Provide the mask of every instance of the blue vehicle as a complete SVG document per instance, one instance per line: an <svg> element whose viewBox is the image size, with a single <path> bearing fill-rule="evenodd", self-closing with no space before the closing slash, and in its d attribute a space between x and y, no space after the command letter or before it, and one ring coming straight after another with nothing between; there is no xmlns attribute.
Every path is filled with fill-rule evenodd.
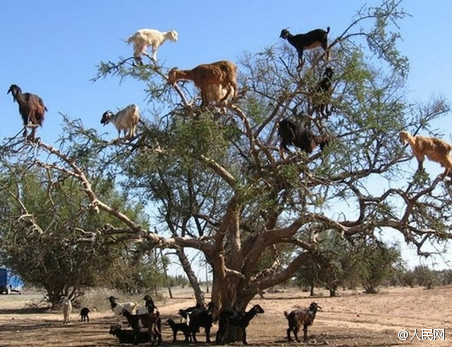
<svg viewBox="0 0 452 347"><path fill-rule="evenodd" d="M6 293L7 294L16 293L21 294L21 291L23 284L22 280L19 277L11 275L10 271L9 271L5 268L0 268L0 294Z"/></svg>

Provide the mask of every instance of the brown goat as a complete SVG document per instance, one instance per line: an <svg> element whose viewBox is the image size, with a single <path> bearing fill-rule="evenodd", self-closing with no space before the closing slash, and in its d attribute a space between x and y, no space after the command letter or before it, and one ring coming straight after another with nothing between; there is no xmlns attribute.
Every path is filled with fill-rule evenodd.
<svg viewBox="0 0 452 347"><path fill-rule="evenodd" d="M237 91L237 84L236 79L237 73L237 69L236 65L229 61L219 61L209 64L203 64L198 66L191 70L179 70L176 68L171 69L168 74L168 84L173 85L179 80L192 80L196 86L201 90L202 106L207 106L209 103L218 101L223 102L235 96Z"/></svg>
<svg viewBox="0 0 452 347"><path fill-rule="evenodd" d="M292 341L290 334L292 331L297 342L300 342L298 335L299 330L302 324L303 325L304 337L303 336L304 341L308 341L307 331L309 326L313 324L316 314L317 310L322 308L316 303L313 301L308 309L300 310L294 310L289 313L286 311L283 313L288 321L289 327L287 330L287 336L289 341Z"/></svg>
<svg viewBox="0 0 452 347"><path fill-rule="evenodd" d="M13 100L17 102L19 106L19 112L22 118L24 126L24 130L23 135L25 138L27 135L27 127L31 122L32 130L30 137L31 139L35 138L36 126L42 126L44 120L44 116L47 109L44 104L42 99L38 96L34 94L28 93L22 93L21 88L13 83L8 90L7 94L11 93L13 97Z"/></svg>
<svg viewBox="0 0 452 347"><path fill-rule="evenodd" d="M406 131L401 131L399 135L401 143L408 143L411 147L414 155L418 162L418 171L423 170L423 162L426 156L430 160L438 163L446 169L443 174L443 178L450 173L452 166L452 159L449 154L452 149L452 145L440 139L432 137L426 137L418 135L413 136Z"/></svg>

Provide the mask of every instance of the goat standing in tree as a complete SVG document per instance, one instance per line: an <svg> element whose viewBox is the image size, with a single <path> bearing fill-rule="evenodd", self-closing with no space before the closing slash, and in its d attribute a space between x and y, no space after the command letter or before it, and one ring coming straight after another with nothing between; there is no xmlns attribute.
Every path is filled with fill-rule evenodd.
<svg viewBox="0 0 452 347"><path fill-rule="evenodd" d="M22 93L21 88L13 83L8 90L7 94L11 93L13 97L13 100L17 102L19 106L19 112L22 118L24 126L24 130L23 135L25 138L27 135L27 126L31 125L32 129L31 134L29 138L34 139L37 126L42 126L44 120L44 116L47 109L44 104L42 99L38 96L34 94L28 93Z"/></svg>
<svg viewBox="0 0 452 347"><path fill-rule="evenodd" d="M212 102L226 102L227 100L235 97L237 92L237 66L233 63L229 61L218 61L213 63L200 65L190 70L179 70L176 68L171 69L168 74L168 84L173 85L173 87L178 80L192 80L196 87L200 89L202 102L201 106L207 106Z"/></svg>
<svg viewBox="0 0 452 347"><path fill-rule="evenodd" d="M332 82L334 71L332 67L327 67L324 72L323 77L318 83L315 89L315 92L313 100L314 111L318 112L323 116L327 116L329 112L328 111L328 104L333 90L332 86Z"/></svg>
<svg viewBox="0 0 452 347"><path fill-rule="evenodd" d="M452 159L449 153L452 149L452 145L440 139L432 137L426 137L418 135L413 136L406 131L401 131L399 135L401 143L408 143L411 147L414 154L418 162L418 171L423 170L423 163L425 156L430 160L438 163L445 168L445 170L442 176L443 178L451 173L452 167Z"/></svg>
<svg viewBox="0 0 452 347"><path fill-rule="evenodd" d="M281 139L280 146L280 155L282 159L284 159L283 150L289 152L288 145L291 145L299 148L307 154L311 154L316 147L320 146L321 151L327 145L329 140L328 136L324 135L318 136L314 135L311 131L300 126L289 119L282 119L278 124L278 133Z"/></svg>
<svg viewBox="0 0 452 347"><path fill-rule="evenodd" d="M297 51L299 60L298 64L297 69L301 70L303 66L303 53L305 49L312 49L321 46L326 53L326 62L330 61L329 60L328 39L328 34L330 30L328 26L326 31L322 29L316 29L303 34L292 35L286 28L281 31L280 38L286 39Z"/></svg>
<svg viewBox="0 0 452 347"><path fill-rule="evenodd" d="M155 29L140 29L125 41L128 43L133 43L134 47L134 58L140 65L144 64L142 62L141 56L145 55L153 60L154 62L157 61L157 50L167 39L173 42L177 42L178 38L178 34L175 30L171 30L167 32L161 32ZM147 46L152 46L152 57L146 52Z"/></svg>

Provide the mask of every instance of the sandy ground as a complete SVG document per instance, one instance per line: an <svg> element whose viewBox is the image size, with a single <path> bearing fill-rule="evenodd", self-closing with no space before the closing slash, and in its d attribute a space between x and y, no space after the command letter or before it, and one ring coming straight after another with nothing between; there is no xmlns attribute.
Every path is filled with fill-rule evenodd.
<svg viewBox="0 0 452 347"><path fill-rule="evenodd" d="M313 326L309 328L309 346L452 346L452 286L427 290L420 288L400 288L382 289L379 294L373 295L345 292L334 298L327 297L325 292L314 298L309 298L308 294L295 289L283 289L275 293L267 293L264 299L258 297L250 303L259 304L265 309L265 313L254 318L247 329L249 345L260 346L280 346L303 345L303 343L288 343L286 336L287 323L282 311L309 306L310 302L315 301L324 309L318 312ZM62 325L62 312L52 312L47 309L30 308L30 303L39 301L43 294L25 293L21 295L0 295L0 346L118 346L116 338L109 334L110 325L116 321L111 311L106 307L90 314L91 321L87 324L79 321L78 310L73 309L72 320L68 325ZM188 292L175 291L173 299L164 298L156 302L164 320L169 317L176 318L178 309L194 305L193 296ZM171 331L167 325L163 325L163 345L184 345L183 343L173 344ZM199 335L198 341L205 341L203 330ZM214 341L217 325L212 330L212 341ZM399 338L399 333L407 335L405 340ZM199 345L208 345L204 342ZM182 336L177 337L182 341Z"/></svg>

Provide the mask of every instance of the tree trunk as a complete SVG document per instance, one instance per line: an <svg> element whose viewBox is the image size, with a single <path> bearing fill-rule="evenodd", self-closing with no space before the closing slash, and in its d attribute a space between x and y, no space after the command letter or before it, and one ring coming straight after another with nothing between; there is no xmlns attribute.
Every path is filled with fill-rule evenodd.
<svg viewBox="0 0 452 347"><path fill-rule="evenodd" d="M193 270L190 262L183 250L177 250L176 252L179 258L179 260L185 272L192 287L194 291L196 302L198 304L206 305L205 304L205 297L204 293L196 276Z"/></svg>

